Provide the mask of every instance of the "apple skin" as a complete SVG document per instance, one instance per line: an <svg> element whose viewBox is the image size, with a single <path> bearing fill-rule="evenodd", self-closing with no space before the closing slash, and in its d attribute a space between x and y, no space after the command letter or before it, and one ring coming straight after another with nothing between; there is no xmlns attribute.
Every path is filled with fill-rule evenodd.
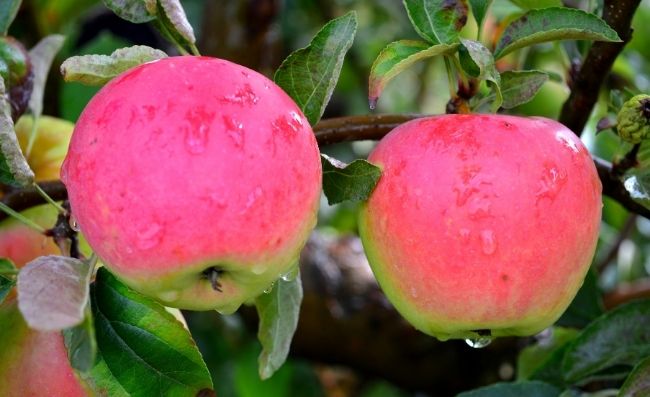
<svg viewBox="0 0 650 397"><path fill-rule="evenodd" d="M68 190L73 214L90 245L110 270L132 288L169 306L194 310L216 309L224 313L233 312L243 303L259 295L284 273L296 266L299 254L316 222L322 174L318 147L309 123L295 103L274 83L256 72L241 66L216 58L186 56L167 58L131 69L110 82L90 101L77 122L61 176ZM221 291L214 291L204 271L218 268Z"/></svg>
<svg viewBox="0 0 650 397"><path fill-rule="evenodd" d="M481 336L532 335L551 325L565 310L583 282L597 243L602 203L602 187L590 155L579 139L563 125L548 119L493 115L448 115L418 119L401 125L384 137L368 158L383 169L379 183L360 213L360 234L373 271L387 297L401 314L419 330L442 340L453 338L476 338Z"/></svg>
<svg viewBox="0 0 650 397"><path fill-rule="evenodd" d="M24 321L18 309L15 298L0 304L0 372L0 395L4 397L83 397L88 395L75 375L68 361L67 355L62 336L60 332L39 332L30 329Z"/></svg>
<svg viewBox="0 0 650 397"><path fill-rule="evenodd" d="M0 222L0 258L9 258L19 269L28 262L40 256L51 255L60 255L61 253L58 247L54 242L52 238L45 236L15 219L10 218ZM54 226L57 218L57 210L52 206L48 204L31 208L20 213L46 229Z"/></svg>

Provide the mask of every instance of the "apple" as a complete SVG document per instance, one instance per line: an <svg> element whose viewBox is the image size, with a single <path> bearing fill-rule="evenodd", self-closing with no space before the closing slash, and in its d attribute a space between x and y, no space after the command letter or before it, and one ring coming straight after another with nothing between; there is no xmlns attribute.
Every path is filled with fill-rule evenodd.
<svg viewBox="0 0 650 397"><path fill-rule="evenodd" d="M44 235L13 218L10 218L0 222L0 258L10 258L19 269L30 261L40 256L51 255L60 255L61 253L58 247L51 238ZM45 204L25 210L21 214L46 229L54 226L57 218L57 209L48 204Z"/></svg>
<svg viewBox="0 0 650 397"><path fill-rule="evenodd" d="M532 335L551 325L566 309L582 284L596 247L602 205L601 184L589 153L579 139L563 125L545 118L492 115L448 115L418 119L401 125L384 137L368 158L383 169L380 181L360 212L360 234L373 271L384 292L399 312L420 331L441 339Z"/></svg>
<svg viewBox="0 0 650 397"><path fill-rule="evenodd" d="M69 363L61 332L41 332L32 330L27 326L20 313L15 299L11 299L0 305L0 373L0 395L4 397L83 397L88 395L75 375Z"/></svg>
<svg viewBox="0 0 650 397"><path fill-rule="evenodd" d="M34 171L36 180L39 181L58 180L62 163L67 151L74 126L74 124L69 121L49 116L41 116L38 121L37 128L37 136L31 152L27 158L30 168ZM22 150L25 154L33 124L33 117L25 115L20 118L15 126L17 137Z"/></svg>
<svg viewBox="0 0 650 397"><path fill-rule="evenodd" d="M76 124L61 176L67 188L73 215L90 245L108 269L130 287L169 306L195 310L216 309L227 314L259 295L283 274L292 271L301 250L316 222L322 176L318 147L309 123L297 105L273 82L254 71L227 61L208 57L183 56L168 58L138 66L111 80L87 105Z"/></svg>
<svg viewBox="0 0 650 397"><path fill-rule="evenodd" d="M32 330L28 327L18 309L15 298L15 293L11 293L5 302L0 305L0 396L7 397L81 397L87 395L82 386L75 376L69 363L61 332L43 332ZM28 262L42 255L60 255L60 250L51 238L47 237L12 218L0 222L0 257L10 259L19 269ZM23 211L21 214L43 227L48 228L54 226L57 216L57 211L53 206L46 204Z"/></svg>

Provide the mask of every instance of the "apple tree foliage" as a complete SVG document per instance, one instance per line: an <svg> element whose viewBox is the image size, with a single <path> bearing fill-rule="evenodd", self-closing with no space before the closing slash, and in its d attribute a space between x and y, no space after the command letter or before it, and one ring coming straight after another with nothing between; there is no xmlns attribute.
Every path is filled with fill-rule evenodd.
<svg viewBox="0 0 650 397"><path fill-rule="evenodd" d="M571 64L597 47L590 44L630 42L628 51L617 59L612 71L627 78L628 84L604 88L586 132L608 196L615 198L606 202L600 248L593 266L575 300L553 328L526 341L518 356L516 379L462 392L459 396L650 396L650 300L603 304L603 290L617 290L619 280L647 284L649 268L624 257L636 253L629 232L635 226L640 237L650 234L647 218L650 213L650 147L647 141L628 143L616 136L616 115L626 101L650 87L648 43L628 37L629 24L622 34L607 22L614 21L620 29L615 13L638 13L637 31L649 33L650 5L636 1L560 1L404 0L398 8L413 30L403 32L408 38L392 37L363 49L374 59L365 76L370 109L407 111L396 86L421 87L419 97L445 105L448 112L507 112L556 117L569 89L579 92L579 65ZM93 390L103 390L111 396L206 395L217 389L219 395L297 395L287 370L299 375L305 369L288 358L304 294L299 273L278 279L273 288L252 302L259 317L258 344L241 336L244 326L234 316L207 330L197 326L195 331L233 342L213 341L224 352L239 357L233 367L217 363L211 376L205 361L190 332L162 305L126 287L107 270L97 265L97 257L79 258L73 243L64 240L75 232L73 226L62 235L47 231L62 246L62 256L40 257L18 270L10 260L0 258L0 304L17 287L19 307L30 328L62 331L71 364L80 379ZM44 15L62 15L73 19L94 2L89 0L48 2L35 0L26 3L37 10L34 18L43 37L29 52L33 85L26 111L37 120L43 113L48 73L60 50L68 56L60 67L65 82L61 99L89 98L97 88L131 67L175 54L199 54L191 16L179 0L104 0L102 5L132 24L151 24L171 45L166 51L104 38L73 54L53 21L48 24ZM276 70L273 78L301 108L322 142L318 126L340 80L350 79L351 72L345 70L353 45L368 39L353 1L349 11L325 23L305 47L292 52ZM0 83L0 180L4 193L16 189L34 189L62 213L64 221L74 223L61 206L42 191L26 158L36 138L36 121L27 150L20 150L11 113L11 88L4 78ZM330 205L367 200L382 171L361 158L322 154L324 193ZM9 0L0 5L0 33L6 36L22 5L20 0ZM349 132L338 141L361 140L354 130L366 128L371 122L349 120ZM365 395L408 395L394 387L367 389ZM0 208L10 216L31 223L2 200ZM435 71L435 85L450 93L427 92L432 76L421 71ZM639 108L637 122L650 124L650 109ZM614 202L619 200L631 213L627 222L620 221L627 213ZM0 69L10 70L11 60L0 58ZM223 375L232 378L231 387L218 383ZM367 2L359 1L360 12L369 13ZM67 117L74 119L79 110L67 110Z"/></svg>

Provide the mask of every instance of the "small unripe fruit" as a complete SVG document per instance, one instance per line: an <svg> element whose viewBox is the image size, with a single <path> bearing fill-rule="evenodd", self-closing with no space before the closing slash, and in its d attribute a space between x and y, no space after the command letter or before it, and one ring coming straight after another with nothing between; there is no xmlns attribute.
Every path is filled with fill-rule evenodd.
<svg viewBox="0 0 650 397"><path fill-rule="evenodd" d="M382 176L370 198L361 210L360 233L372 268L384 292L399 312L419 330L442 339L534 334L551 325L567 307L583 282L596 246L601 212L601 184L589 153L577 137L563 125L549 119L491 115L450 115L413 120L400 126L384 137L368 159L382 168Z"/></svg>
<svg viewBox="0 0 650 397"><path fill-rule="evenodd" d="M68 190L73 214L91 246L109 269L131 287L170 306L188 309L230 312L261 293L297 263L299 253L315 223L320 194L321 170L318 146L308 122L296 104L272 81L247 68L219 59L189 56L168 58L134 68L114 79L91 100L77 122L61 176Z"/></svg>
<svg viewBox="0 0 650 397"><path fill-rule="evenodd" d="M650 96L642 94L634 97L624 103L617 116L617 131L619 135L623 140L636 144L641 142L642 140L650 138Z"/></svg>

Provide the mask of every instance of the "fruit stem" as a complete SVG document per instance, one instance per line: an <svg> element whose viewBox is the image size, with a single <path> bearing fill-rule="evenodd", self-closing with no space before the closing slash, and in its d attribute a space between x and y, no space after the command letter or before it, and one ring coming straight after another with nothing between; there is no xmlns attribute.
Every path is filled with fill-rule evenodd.
<svg viewBox="0 0 650 397"><path fill-rule="evenodd" d="M210 268L205 270L204 273L210 282L212 286L213 290L217 291L218 292L223 292L219 280L220 275L224 272L216 267L212 267Z"/></svg>
<svg viewBox="0 0 650 397"><path fill-rule="evenodd" d="M62 206L51 198L35 181L33 185L37 192L43 197L45 201L52 205L61 213L65 213L66 211Z"/></svg>
<svg viewBox="0 0 650 397"><path fill-rule="evenodd" d="M0 210L4 212L8 215L14 218L42 234L46 232L44 228L17 212L12 209L4 203L0 202Z"/></svg>
<svg viewBox="0 0 650 397"><path fill-rule="evenodd" d="M454 73L448 56L443 56L448 79L450 98L453 99L456 95L456 82L454 78Z"/></svg>

